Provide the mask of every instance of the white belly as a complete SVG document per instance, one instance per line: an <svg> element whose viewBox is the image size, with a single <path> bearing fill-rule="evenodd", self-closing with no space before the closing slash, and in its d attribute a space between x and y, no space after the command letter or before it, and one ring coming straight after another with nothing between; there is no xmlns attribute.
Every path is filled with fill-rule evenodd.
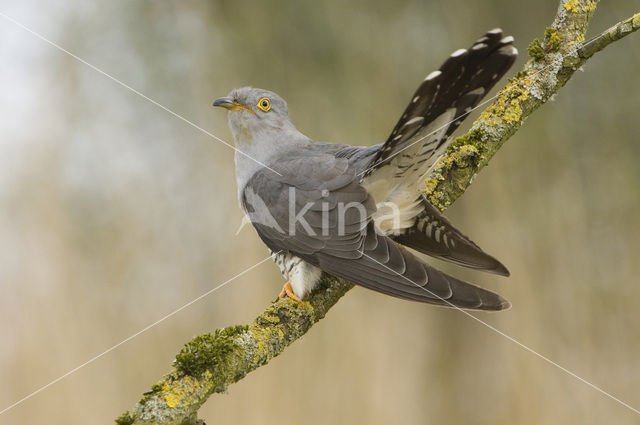
<svg viewBox="0 0 640 425"><path fill-rule="evenodd" d="M289 281L295 295L302 298L312 290L316 286L320 279L322 270L310 264L298 257L291 254L277 253L271 252L272 259L275 261L284 277Z"/></svg>

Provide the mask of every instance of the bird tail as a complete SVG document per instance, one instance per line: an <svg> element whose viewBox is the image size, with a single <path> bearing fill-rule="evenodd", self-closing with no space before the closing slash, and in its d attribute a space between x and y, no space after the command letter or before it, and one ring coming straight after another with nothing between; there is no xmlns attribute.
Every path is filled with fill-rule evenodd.
<svg viewBox="0 0 640 425"><path fill-rule="evenodd" d="M450 221L445 217L422 196L422 204L423 210L417 218L414 225L406 229L401 234L390 236L394 241L428 255L469 268L476 269L504 276L509 276L509 271L502 263L484 251L452 225Z"/></svg>
<svg viewBox="0 0 640 425"><path fill-rule="evenodd" d="M329 274L342 278L364 287L399 298L438 305L458 308L482 310L503 310L510 307L510 303L499 295L446 274L424 263L407 250L386 236L377 235L372 229L367 234L359 258L342 258L325 254L317 254L316 261L319 267Z"/></svg>

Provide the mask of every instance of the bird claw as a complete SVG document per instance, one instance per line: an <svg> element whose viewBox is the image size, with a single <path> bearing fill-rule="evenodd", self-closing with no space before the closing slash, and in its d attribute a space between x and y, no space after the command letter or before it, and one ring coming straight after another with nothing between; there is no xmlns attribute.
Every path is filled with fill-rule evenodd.
<svg viewBox="0 0 640 425"><path fill-rule="evenodd" d="M299 297L295 295L291 286L290 282L286 282L283 287L282 290L279 295L279 299L281 299L285 297L285 295L289 297L291 299L301 304L304 302L299 298Z"/></svg>

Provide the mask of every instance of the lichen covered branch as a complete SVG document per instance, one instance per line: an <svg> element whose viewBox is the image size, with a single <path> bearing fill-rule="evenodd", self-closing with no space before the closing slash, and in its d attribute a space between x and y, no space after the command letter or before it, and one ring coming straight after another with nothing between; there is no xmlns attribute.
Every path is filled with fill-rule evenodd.
<svg viewBox="0 0 640 425"><path fill-rule="evenodd" d="M469 131L455 140L435 167L426 181L426 194L431 203L442 211L463 194L473 178L489 161L500 148L522 125L527 117L552 97L591 56L613 42L637 30L640 25L640 13L619 23L588 42L584 42L588 23L595 10L598 2L593 0L562 0L557 15L552 25L546 29L543 40L535 39L530 45L528 51L530 58L521 71L516 74L500 92L474 123Z"/></svg>
<svg viewBox="0 0 640 425"><path fill-rule="evenodd" d="M578 50L579 57L585 60L589 58L610 44L640 29L640 13L636 13L635 15L613 26L594 38L586 42Z"/></svg>
<svg viewBox="0 0 640 425"><path fill-rule="evenodd" d="M533 40L528 49L531 58L524 67L498 94L475 122L469 132L454 141L432 171L426 182L425 194L433 205L443 210L453 203L469 186L474 175L484 167L507 139L517 131L529 115L553 96L585 61L608 45L640 28L640 13L621 22L590 41L584 42L588 23L597 6L598 0L561 0L554 23L545 32L543 40ZM186 425L202 424L197 418L197 411L212 393L225 391L227 387L280 354L287 346L306 333L353 285L347 282L324 275L320 285L302 305L287 298L275 301L249 325L228 327L195 338L187 344L176 357L174 369L151 388L130 412L123 414L116 422L121 425L141 424Z"/></svg>
<svg viewBox="0 0 640 425"><path fill-rule="evenodd" d="M153 386L136 405L131 412L127 412L115 421L120 425L141 424L186 425L198 424L197 411L212 393L224 392L229 385L243 378L246 374L267 363L283 351L286 347L306 333L354 284L324 275L318 287L304 304L300 304L288 298L275 301L248 326L232 326L217 330L212 334L201 335L188 342L176 357L173 370Z"/></svg>

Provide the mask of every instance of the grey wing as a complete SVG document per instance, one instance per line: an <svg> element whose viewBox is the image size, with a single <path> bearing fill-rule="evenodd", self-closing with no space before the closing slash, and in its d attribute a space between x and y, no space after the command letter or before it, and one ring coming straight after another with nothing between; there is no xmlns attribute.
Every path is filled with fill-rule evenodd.
<svg viewBox="0 0 640 425"><path fill-rule="evenodd" d="M270 165L271 169L261 169L250 179L242 193L241 202L260 237L272 250L290 252L317 266L318 262L312 257L320 251L334 255L350 257L361 248L366 227L376 207L374 201L359 183L348 160L324 153L313 154L306 151L299 155L290 155Z"/></svg>
<svg viewBox="0 0 640 425"><path fill-rule="evenodd" d="M464 119L511 66L517 56L512 37L504 37L500 28L488 32L467 50L462 49L455 51L439 69L429 74L415 92L409 104L386 141L371 162L365 176L373 175L388 167L392 172L385 173L385 177L398 179L408 175L422 176L431 164L429 160L437 152L442 151L451 135Z"/></svg>
<svg viewBox="0 0 640 425"><path fill-rule="evenodd" d="M509 276L509 271L502 263L484 251L452 225L449 220L445 217L423 197L421 198L423 210L417 218L414 225L391 237L394 241L428 255L463 266L480 270L504 276Z"/></svg>
<svg viewBox="0 0 640 425"><path fill-rule="evenodd" d="M282 175L280 176L267 169L259 171L252 177L243 191L242 202L260 237L271 250L291 253L331 274L368 288L400 298L448 306L490 310L498 310L508 307L508 302L496 294L447 275L423 263L407 250L389 238L376 234L371 218L376 206L367 191L360 183L352 164L346 159L324 154L312 156L307 153L303 156L289 158L271 166ZM255 214L266 207L266 213ZM297 218L292 224L291 217Z"/></svg>

